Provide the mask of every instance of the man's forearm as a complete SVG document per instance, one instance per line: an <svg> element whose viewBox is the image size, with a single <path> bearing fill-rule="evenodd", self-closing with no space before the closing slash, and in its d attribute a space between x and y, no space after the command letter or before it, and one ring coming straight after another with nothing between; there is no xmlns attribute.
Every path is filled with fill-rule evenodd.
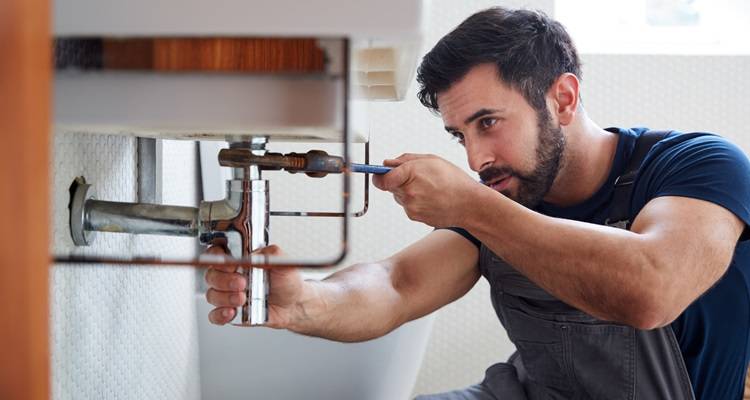
<svg viewBox="0 0 750 400"><path fill-rule="evenodd" d="M400 311L401 297L391 283L389 267L385 261L380 263L358 264L340 271L321 281L306 281L303 295L289 329L302 334L346 342L364 341L382 336L404 323L404 315Z"/></svg>
<svg viewBox="0 0 750 400"><path fill-rule="evenodd" d="M580 222L547 217L527 209L486 187L473 198L475 203L466 219L467 223L465 228L478 238L496 254L512 265L534 282L561 300L599 318L637 325L642 325L636 318L650 319L648 315L637 315L634 310L644 313L649 312L649 307L639 306L644 302L648 302L649 285L656 284L654 266L639 235L629 231Z"/></svg>

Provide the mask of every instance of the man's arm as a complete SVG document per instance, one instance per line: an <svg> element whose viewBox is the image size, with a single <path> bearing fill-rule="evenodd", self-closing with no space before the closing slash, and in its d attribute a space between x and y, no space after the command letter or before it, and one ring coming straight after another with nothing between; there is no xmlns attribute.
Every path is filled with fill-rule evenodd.
<svg viewBox="0 0 750 400"><path fill-rule="evenodd" d="M340 341L362 341L382 336L406 322L423 316L464 295L476 282L479 276L477 265L478 251L475 245L454 231L441 230L435 231L391 257L379 262L358 264L340 271L321 281L309 280L303 281L297 268L269 270L270 291L268 297L269 319L267 326ZM244 289L248 283L230 267L215 267L206 272L206 280L210 287L206 295L208 301L217 307L208 315L212 323L221 324L229 322L234 316L234 308L243 304L245 300ZM263 250L271 255L279 251L274 245ZM216 253L222 250L215 248L208 251Z"/></svg>
<svg viewBox="0 0 750 400"><path fill-rule="evenodd" d="M736 243L745 224L727 209L706 201L682 197L659 197L652 200L643 208L633 223L631 231L545 216L527 209L489 188L477 186L472 207L467 209L465 228L497 254L543 288L563 301L599 318L616 321L644 329L663 326L674 320L685 308L719 279L730 263Z"/></svg>
<svg viewBox="0 0 750 400"><path fill-rule="evenodd" d="M477 267L478 251L474 245L457 233L446 230L438 230L387 259L379 262L354 265L338 272L323 281L306 281L303 299L298 306L298 313L291 321L289 329L300 333L342 341L362 341L382 336L406 322L419 318L461 297L473 287L480 275Z"/></svg>

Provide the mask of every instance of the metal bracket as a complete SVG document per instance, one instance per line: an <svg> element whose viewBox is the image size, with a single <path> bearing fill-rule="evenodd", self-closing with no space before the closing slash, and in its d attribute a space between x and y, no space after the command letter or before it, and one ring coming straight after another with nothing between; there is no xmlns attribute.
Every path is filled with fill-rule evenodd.
<svg viewBox="0 0 750 400"><path fill-rule="evenodd" d="M181 236L199 236L203 227L200 208L140 203L121 203L95 200L89 203L93 196L88 185L82 177L71 186L70 219L71 233L77 245L88 245L93 238L92 234L95 230L113 232L107 218L115 217L132 224L121 229L119 224L117 231L139 234L171 234ZM350 181L350 174L347 169L342 175L343 179L342 213L334 213L344 219L341 225L342 237L340 251L334 258L319 261L297 260L281 257L270 258L264 255L257 255L244 251L241 259L227 260L223 263L240 267L263 268L301 267L325 267L338 264L346 257L348 246L348 229ZM202 267L217 265L215 261L193 260L163 260L159 257L138 257L124 258L78 255L71 255L64 256L55 256L53 262L74 265L97 264L132 265L150 265L173 266L188 265ZM139 170L139 195L142 201L157 200L159 151L157 141L149 142L147 138L139 143ZM350 97L349 40L345 38L343 83L342 88L344 93L342 126L343 142L349 144L349 101ZM105 221L100 224L93 224L89 219L89 212L95 217L92 210L87 210L87 205L102 212L102 216L93 220ZM235 174L240 172L244 180L249 177L252 181L253 168L234 169ZM344 145L343 158L345 164L349 164L349 145ZM247 213L251 208L246 204L241 211ZM151 224L155 221L159 224L155 229ZM370 182L366 179L366 186Z"/></svg>
<svg viewBox="0 0 750 400"><path fill-rule="evenodd" d="M85 203L90 199L95 199L95 192L91 185L87 184L84 177L77 177L71 185L70 189L71 195L71 200L69 206L69 224L71 233L71 237L75 245L80 246L87 246L93 243L97 232L85 230L85 223L86 219L85 208Z"/></svg>
<svg viewBox="0 0 750 400"><path fill-rule="evenodd" d="M269 215L274 216L308 217L343 217L347 215L346 213L336 212L311 212L289 211L271 211ZM364 196L362 210L350 214L350 216L357 218L363 216L367 213L369 206L369 174L365 173L364 176ZM365 143L365 164L369 164L370 157L369 156L369 141ZM347 192L345 195L349 195Z"/></svg>
<svg viewBox="0 0 750 400"><path fill-rule="evenodd" d="M137 139L138 195L138 203L160 204L162 200L161 192L162 192L161 184L162 156L161 158L162 140L150 138L138 138Z"/></svg>

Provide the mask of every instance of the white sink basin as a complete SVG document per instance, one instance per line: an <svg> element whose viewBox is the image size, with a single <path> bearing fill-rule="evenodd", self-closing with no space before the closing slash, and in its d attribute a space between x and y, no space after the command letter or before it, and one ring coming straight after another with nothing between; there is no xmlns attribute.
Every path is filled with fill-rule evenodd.
<svg viewBox="0 0 750 400"><path fill-rule="evenodd" d="M410 398L427 343L434 318L429 316L404 326L384 337L363 343L339 343L267 328L247 328L211 325L206 316L212 308L201 295L197 301L199 329L201 388L203 399L271 399L278 400L319 399L396 400Z"/></svg>

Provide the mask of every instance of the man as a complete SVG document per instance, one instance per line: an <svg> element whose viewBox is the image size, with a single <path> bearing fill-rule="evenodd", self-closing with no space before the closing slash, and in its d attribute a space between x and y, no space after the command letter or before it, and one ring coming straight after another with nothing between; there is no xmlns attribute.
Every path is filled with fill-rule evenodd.
<svg viewBox="0 0 750 400"><path fill-rule="evenodd" d="M645 129L600 128L586 114L579 94L580 65L575 49L563 27L541 13L494 8L473 15L440 41L424 58L418 72L421 102L441 115L447 131L465 147L470 168L480 174L481 184L438 156L408 154L386 162L394 170L373 180L377 187L391 192L410 218L440 228L386 260L351 266L322 281L302 281L297 270L272 270L269 303L269 326L341 341L361 341L384 335L404 323L427 314L463 296L482 275L491 283L493 306L518 351L510 360L490 367L483 382L463 390L427 397L438 399L686 399L741 399L748 361L750 249L742 236L750 217L750 162L738 147L715 135L670 133L647 151L625 203L615 195L638 141ZM242 277L229 269L208 271L208 300L217 307L208 317L216 324L227 323L244 299ZM604 225L612 220L614 206L625 204L629 230Z"/></svg>

